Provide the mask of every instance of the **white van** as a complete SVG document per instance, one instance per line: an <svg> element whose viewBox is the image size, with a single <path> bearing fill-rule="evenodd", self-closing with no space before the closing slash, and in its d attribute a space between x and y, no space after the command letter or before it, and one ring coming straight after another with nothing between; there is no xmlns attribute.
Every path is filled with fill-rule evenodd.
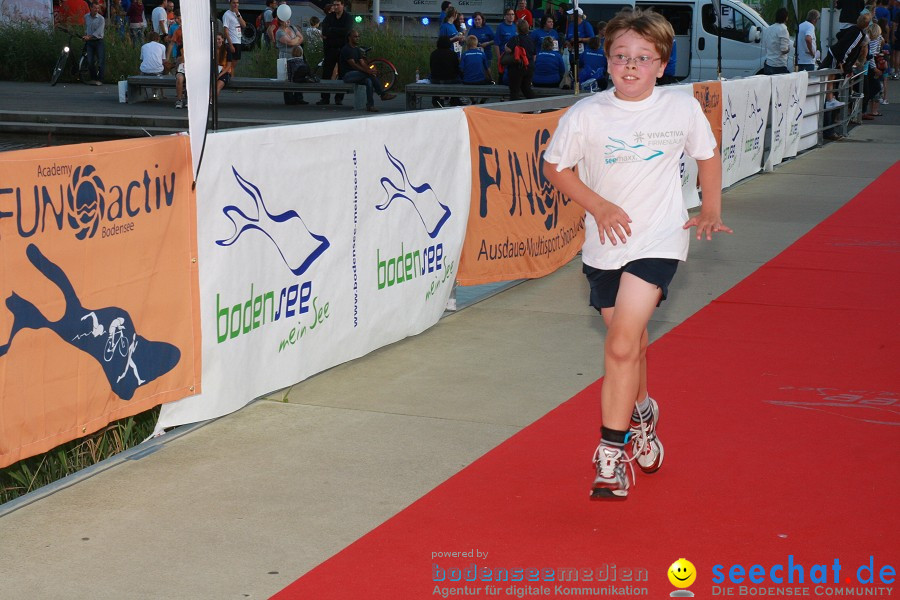
<svg viewBox="0 0 900 600"><path fill-rule="evenodd" d="M674 28L676 45L676 76L679 80L694 81L715 80L717 75L717 61L718 27L715 8L711 0L636 0L580 0L578 5L585 13L587 19L595 26L598 21L608 21L624 6L653 9L667 18ZM738 0L722 0L722 37L721 41L722 77L729 78L750 76L762 73L766 53L760 42L762 32L768 25L754 9Z"/></svg>

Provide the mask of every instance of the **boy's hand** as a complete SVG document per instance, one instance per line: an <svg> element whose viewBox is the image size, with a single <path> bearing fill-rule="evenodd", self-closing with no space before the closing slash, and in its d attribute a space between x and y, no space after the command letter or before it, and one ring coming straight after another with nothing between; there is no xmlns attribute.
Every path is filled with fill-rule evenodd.
<svg viewBox="0 0 900 600"><path fill-rule="evenodd" d="M689 229L692 227L697 227L696 239L700 240L705 234L707 240L712 240L712 233L724 232L732 234L733 230L725 225L718 216L705 215L701 212L699 216L692 217L684 224L683 229Z"/></svg>
<svg viewBox="0 0 900 600"><path fill-rule="evenodd" d="M603 202L591 212L597 224L599 232L600 243L604 244L607 237L613 245L617 245L616 236L624 244L626 241L626 237L631 235L630 225L631 220L625 212L618 206L611 202Z"/></svg>

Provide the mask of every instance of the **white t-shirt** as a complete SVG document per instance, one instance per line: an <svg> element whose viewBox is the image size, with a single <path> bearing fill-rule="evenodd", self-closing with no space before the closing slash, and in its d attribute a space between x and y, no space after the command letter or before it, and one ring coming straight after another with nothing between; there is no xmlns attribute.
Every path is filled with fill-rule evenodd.
<svg viewBox="0 0 900 600"><path fill-rule="evenodd" d="M152 26L154 31L162 36L167 35L167 28L168 18L166 9L160 6L158 6L153 9L151 16ZM160 21L162 21L163 25L162 29L160 29Z"/></svg>
<svg viewBox="0 0 900 600"><path fill-rule="evenodd" d="M816 35L815 26L807 20L799 25L799 31L797 40L798 48L798 64L814 64L815 60L814 55L809 55L805 37L810 36L814 53L816 48Z"/></svg>
<svg viewBox="0 0 900 600"><path fill-rule="evenodd" d="M226 28L231 44L241 44L241 28L239 20L233 11L227 10L223 15L222 19L223 25Z"/></svg>
<svg viewBox="0 0 900 600"><path fill-rule="evenodd" d="M163 72L164 68L163 61L165 60L166 50L165 46L158 42L151 41L144 44L141 48L141 59L140 72L148 74L158 74Z"/></svg>
<svg viewBox="0 0 900 600"><path fill-rule="evenodd" d="M773 23L763 31L761 42L766 54L765 61L769 66L776 67L783 67L787 66L789 56L791 47L791 42L786 25L782 23Z"/></svg>
<svg viewBox="0 0 900 600"><path fill-rule="evenodd" d="M682 227L689 218L682 199L680 164L682 152L700 161L713 157L716 143L709 124L698 102L691 95L673 89L655 88L649 98L636 102L619 100L612 90L593 95L574 104L561 119L544 155L544 160L558 165L559 170L577 166L580 179L603 198L621 207L631 219L631 235L625 244L600 244L598 228L592 214L586 214L586 233L582 253L583 262L595 268L607 270L620 268L627 263L640 258L666 258L686 260L690 233Z"/></svg>

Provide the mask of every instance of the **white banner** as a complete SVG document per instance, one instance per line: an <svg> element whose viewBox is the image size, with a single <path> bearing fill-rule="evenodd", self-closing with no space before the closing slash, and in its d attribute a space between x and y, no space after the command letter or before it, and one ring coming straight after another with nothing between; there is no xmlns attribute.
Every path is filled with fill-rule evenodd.
<svg viewBox="0 0 900 600"><path fill-rule="evenodd" d="M204 393L164 406L156 429L217 417L240 408L258 396L291 385L321 371L426 329L442 316L454 281L468 216L471 182L468 132L461 109L220 132L208 136L197 189ZM422 132L440 132L440 143Z"/></svg>
<svg viewBox="0 0 900 600"><path fill-rule="evenodd" d="M722 82L723 97L723 129L722 133L723 189L761 170L764 148L764 139L771 95L771 84L767 75Z"/></svg>
<svg viewBox="0 0 900 600"><path fill-rule="evenodd" d="M805 71L795 73L771 76L771 109L772 121L769 142L769 151L765 163L765 171L771 171L786 158L796 156L800 133L800 122L803 116L802 103L806 93L807 75Z"/></svg>

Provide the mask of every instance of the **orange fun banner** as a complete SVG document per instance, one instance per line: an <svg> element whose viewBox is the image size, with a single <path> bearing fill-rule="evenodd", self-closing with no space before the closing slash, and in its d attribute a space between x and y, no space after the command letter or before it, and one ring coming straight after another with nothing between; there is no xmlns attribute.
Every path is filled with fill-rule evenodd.
<svg viewBox="0 0 900 600"><path fill-rule="evenodd" d="M97 431L111 422L200 391L200 337L196 251L195 197L191 185L191 163L186 135L9 152L0 155L0 439L0 467L49 450L58 445Z"/></svg>
<svg viewBox="0 0 900 600"><path fill-rule="evenodd" d="M711 81L707 82L693 83L693 92L709 122L716 140L717 147L721 149L722 145L723 108L722 105L722 85L720 81Z"/></svg>
<svg viewBox="0 0 900 600"><path fill-rule="evenodd" d="M543 175L543 154L564 110L535 115L511 113L475 107L465 108L469 128L473 179L470 212L457 280L462 286L509 280L540 277L549 274L573 258L581 248L584 237L584 210L557 190Z"/></svg>

